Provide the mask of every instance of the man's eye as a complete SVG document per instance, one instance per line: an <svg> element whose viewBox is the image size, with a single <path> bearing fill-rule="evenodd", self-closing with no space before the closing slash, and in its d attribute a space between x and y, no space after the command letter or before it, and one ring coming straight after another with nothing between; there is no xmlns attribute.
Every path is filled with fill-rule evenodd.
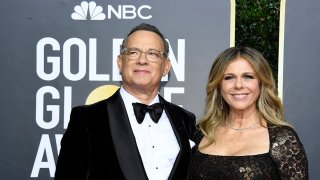
<svg viewBox="0 0 320 180"><path fill-rule="evenodd" d="M147 55L154 57L159 57L159 53L158 52L150 51L146 53L149 54Z"/></svg>
<svg viewBox="0 0 320 180"><path fill-rule="evenodd" d="M128 55L138 55L140 53L138 51L132 50L128 52Z"/></svg>

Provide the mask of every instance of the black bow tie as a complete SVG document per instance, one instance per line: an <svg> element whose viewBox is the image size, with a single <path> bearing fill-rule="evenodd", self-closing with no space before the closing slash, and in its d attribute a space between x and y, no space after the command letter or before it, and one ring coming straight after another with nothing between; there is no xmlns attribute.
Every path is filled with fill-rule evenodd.
<svg viewBox="0 0 320 180"><path fill-rule="evenodd" d="M163 105L160 103L156 103L152 105L149 106L144 104L138 103L132 103L134 110L135 115L138 122L140 125L143 122L146 112L149 112L149 114L152 120L157 124L162 114L163 110Z"/></svg>

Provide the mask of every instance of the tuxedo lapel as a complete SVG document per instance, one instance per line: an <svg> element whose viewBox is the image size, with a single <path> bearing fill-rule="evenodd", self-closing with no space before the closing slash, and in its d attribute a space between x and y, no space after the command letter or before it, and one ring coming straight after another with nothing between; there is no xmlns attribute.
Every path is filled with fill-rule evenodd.
<svg viewBox="0 0 320 180"><path fill-rule="evenodd" d="M177 156L172 170L170 174L169 179L181 179L181 177L184 177L187 172L189 164L191 152L191 150L189 142L188 134L186 134L186 130L184 124L183 125L184 120L181 118L183 117L179 112L175 106L169 103L163 98L160 95L159 98L160 102L164 105L164 109L167 114L168 117L171 124L176 137L179 145L180 146L180 150Z"/></svg>
<svg viewBox="0 0 320 180"><path fill-rule="evenodd" d="M107 105L109 117L110 129L111 134L114 146L117 156L120 165L124 175L128 180L133 179L146 180L148 179L144 169L143 165L136 143L133 132L131 128L127 113L122 99L119 90L115 94L108 99L108 103Z"/></svg>

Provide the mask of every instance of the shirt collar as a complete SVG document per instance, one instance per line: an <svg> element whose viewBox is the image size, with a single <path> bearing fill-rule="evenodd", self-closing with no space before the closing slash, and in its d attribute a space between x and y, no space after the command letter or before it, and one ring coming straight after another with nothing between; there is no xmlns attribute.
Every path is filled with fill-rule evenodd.
<svg viewBox="0 0 320 180"><path fill-rule="evenodd" d="M120 89L120 94L124 102L128 115L134 115L134 113L132 103L138 102L141 103L141 102L127 91L122 87L124 86L121 86ZM158 103L159 101L159 96L157 95L152 101L149 105L151 105L155 103Z"/></svg>

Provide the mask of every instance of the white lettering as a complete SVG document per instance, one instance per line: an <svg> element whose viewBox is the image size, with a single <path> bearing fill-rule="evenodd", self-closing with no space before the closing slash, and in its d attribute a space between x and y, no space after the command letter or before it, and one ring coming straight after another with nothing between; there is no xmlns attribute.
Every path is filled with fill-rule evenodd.
<svg viewBox="0 0 320 180"><path fill-rule="evenodd" d="M183 94L184 92L184 87L164 87L164 97L167 101L171 102L172 100L172 94ZM178 105L181 107L182 107L182 105Z"/></svg>
<svg viewBox="0 0 320 180"><path fill-rule="evenodd" d="M117 65L117 58L120 53L120 48L122 44L123 39L113 39L113 56L112 60L113 59L112 63L113 71L113 76L112 80L115 81L121 81L122 79L121 74L120 76L120 72Z"/></svg>
<svg viewBox="0 0 320 180"><path fill-rule="evenodd" d="M72 98L72 87L68 86L67 85L64 89L64 129L68 129L67 128L69 121L70 118L69 118L71 110Z"/></svg>
<svg viewBox="0 0 320 180"><path fill-rule="evenodd" d="M69 38L63 45L63 73L65 77L69 80L73 81L77 81L83 79L86 74L87 58L87 52L86 45L84 41L78 38ZM44 80L49 81L56 79L60 74L60 57L56 57L48 56L47 59L47 63L52 63L52 72L48 73L45 72L45 45L51 45L53 50L60 51L60 46L58 41L52 38L47 37L40 40L37 44L37 62L36 64L37 74L40 78ZM97 74L97 42L96 38L89 38L89 52L88 50L89 58L89 81L110 81L110 74ZM78 67L76 73L71 73L75 66L73 62L72 64L71 55L72 47L76 46L78 55L77 58L72 58L77 61Z"/></svg>
<svg viewBox="0 0 320 180"><path fill-rule="evenodd" d="M141 11L144 9L149 9L150 11L151 7L151 6L146 5L142 5L142 6L138 8L137 13L138 11L138 16L142 19L151 19L152 17L152 15L144 16L141 14Z"/></svg>
<svg viewBox="0 0 320 180"><path fill-rule="evenodd" d="M178 45L177 50L178 48L177 56L178 54L177 59L174 55L174 53L169 53L169 58L171 62L173 71L175 72L175 75L177 79L177 81L185 81L185 39L178 39ZM170 52L174 52L173 51L170 44Z"/></svg>
<svg viewBox="0 0 320 180"><path fill-rule="evenodd" d="M56 141L56 145L58 154L59 155L61 147L61 143L60 145L61 141L61 140L63 136L62 134L56 134L55 137Z"/></svg>
<svg viewBox="0 0 320 180"><path fill-rule="evenodd" d="M68 79L72 81L77 81L81 79L85 76L86 72L86 45L81 39L77 38L70 38L64 43L63 48L63 70L64 76ZM78 73L73 74L71 71L71 47L74 46L74 45L78 47L78 58L79 62L78 66L79 68Z"/></svg>
<svg viewBox="0 0 320 180"><path fill-rule="evenodd" d="M57 89L53 87L49 86L44 86L39 89L36 94L36 122L38 125L40 127L44 129L51 129L55 127L58 124L59 120L59 105L47 105L46 107L46 111L50 111L51 113L51 119L47 122L45 121L44 110L44 98L45 94L50 94L52 97L52 99L59 99L60 97L60 95Z"/></svg>
<svg viewBox="0 0 320 180"><path fill-rule="evenodd" d="M89 80L92 81L109 81L109 75L107 74L97 74L97 55L96 39L94 38L90 38L89 41Z"/></svg>
<svg viewBox="0 0 320 180"><path fill-rule="evenodd" d="M111 19L111 13L115 15L118 19L121 19L121 5L118 5L118 11L114 9L111 5L108 5L108 8L107 13L108 19Z"/></svg>
<svg viewBox="0 0 320 180"><path fill-rule="evenodd" d="M122 19L134 19L136 16L136 7L132 5L123 5L123 12Z"/></svg>
<svg viewBox="0 0 320 180"><path fill-rule="evenodd" d="M112 18L112 14L113 15L118 19L134 19L138 17L142 19L151 19L152 17L153 16L149 13L146 13L148 9L149 11L152 7L148 5L143 5L137 8L136 6L132 5L118 5L116 10L112 5L108 5L107 8L107 18L110 19ZM144 13L141 12L144 11ZM144 14L146 15L143 15Z"/></svg>
<svg viewBox="0 0 320 180"><path fill-rule="evenodd" d="M37 44L36 57L36 71L38 76L42 79L48 81L55 80L53 79L57 78L60 72L60 57L56 57L48 56L47 58L47 62L52 64L52 72L50 73L46 73L44 69L45 69L45 58L44 54L45 54L44 50L46 45L51 45L53 51L58 51L60 50L60 46L57 40L54 39L49 37L47 37L39 40Z"/></svg>
<svg viewBox="0 0 320 180"><path fill-rule="evenodd" d="M60 95L59 91L55 88L50 86L45 86L40 88L37 92L36 97L36 122L38 126L44 129L51 129L57 126L60 120L60 107L59 105L45 105L44 98L46 94L52 95L52 99L60 99ZM71 111L72 97L72 87L68 86L64 87L64 118L64 129L66 129L68 125L69 121L69 116ZM46 106L46 111L52 112L51 113L51 119L45 118L47 117L44 113L44 107Z"/></svg>
<svg viewBox="0 0 320 180"><path fill-rule="evenodd" d="M51 145L50 141L49 136L48 134L43 134L41 138L37 153L33 166L31 174L31 177L38 177L40 169L42 168L46 168L49 169L50 177L54 177L55 169L56 169L55 164L55 162ZM46 156L47 161L43 161L43 157Z"/></svg>

